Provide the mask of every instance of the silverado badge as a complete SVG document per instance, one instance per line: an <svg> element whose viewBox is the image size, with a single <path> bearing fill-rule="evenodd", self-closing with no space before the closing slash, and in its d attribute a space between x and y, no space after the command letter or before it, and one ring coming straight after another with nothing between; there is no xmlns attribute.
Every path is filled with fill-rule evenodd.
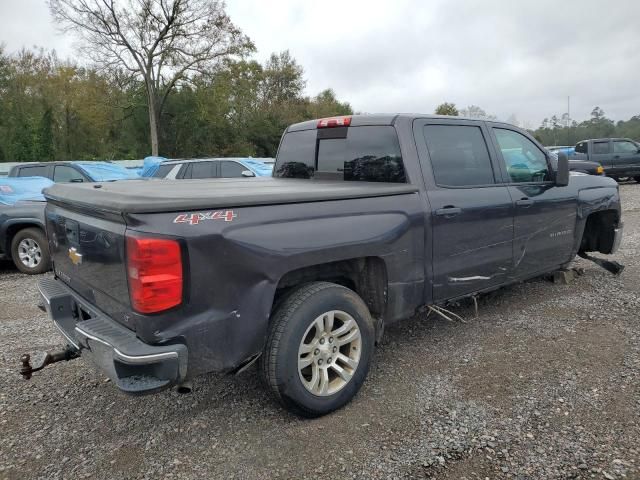
<svg viewBox="0 0 640 480"><path fill-rule="evenodd" d="M82 263L82 254L78 253L77 249L75 247L71 247L68 252L68 256L74 265L78 265Z"/></svg>

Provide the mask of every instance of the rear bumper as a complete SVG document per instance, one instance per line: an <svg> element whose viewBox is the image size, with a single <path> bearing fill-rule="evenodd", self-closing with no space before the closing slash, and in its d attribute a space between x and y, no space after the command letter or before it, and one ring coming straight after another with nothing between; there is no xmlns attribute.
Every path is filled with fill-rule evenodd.
<svg viewBox="0 0 640 480"><path fill-rule="evenodd" d="M123 391L130 394L140 394L151 393L168 388L181 382L186 378L187 368L187 347L182 344L160 345L150 345L140 340L134 332L122 326L88 303L59 280L49 278L39 281L39 291L50 318L71 347L90 357L97 366Z"/></svg>

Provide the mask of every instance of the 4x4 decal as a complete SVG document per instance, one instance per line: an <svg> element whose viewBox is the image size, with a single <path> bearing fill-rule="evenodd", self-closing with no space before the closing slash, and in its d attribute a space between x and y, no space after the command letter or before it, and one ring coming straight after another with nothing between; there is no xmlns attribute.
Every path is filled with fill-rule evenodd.
<svg viewBox="0 0 640 480"><path fill-rule="evenodd" d="M225 211L213 211L201 213L187 213L178 215L173 221L173 223L186 223L192 225L196 225L205 220L223 220L230 223L238 215L232 210L227 210Z"/></svg>

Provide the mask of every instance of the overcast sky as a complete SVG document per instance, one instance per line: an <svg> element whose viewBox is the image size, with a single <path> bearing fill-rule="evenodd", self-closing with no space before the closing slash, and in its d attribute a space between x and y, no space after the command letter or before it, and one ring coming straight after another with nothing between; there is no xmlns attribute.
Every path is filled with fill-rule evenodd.
<svg viewBox="0 0 640 480"><path fill-rule="evenodd" d="M473 103L504 120L512 114L536 128L543 118L567 111L567 96L571 96L571 116L579 121L587 118L594 105L600 106L611 119L626 119L640 112L640 0L540 0L530 1L456 0L350 0L309 2L297 0L228 0L228 11L232 19L255 43L258 49L257 58L263 61L271 52L288 49L304 68L308 94L314 95L326 87L333 88L340 99L350 102L357 112L432 112L441 101L454 102L460 109ZM35 45L56 49L62 57L72 57L74 52L72 39L59 34L52 23L44 0L0 0L0 41L11 51Z"/></svg>

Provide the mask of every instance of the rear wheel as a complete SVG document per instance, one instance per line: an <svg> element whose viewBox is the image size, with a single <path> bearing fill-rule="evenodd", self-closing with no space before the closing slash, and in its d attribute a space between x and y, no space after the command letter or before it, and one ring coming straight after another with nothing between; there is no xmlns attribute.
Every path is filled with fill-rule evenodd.
<svg viewBox="0 0 640 480"><path fill-rule="evenodd" d="M260 369L266 383L283 406L294 413L306 417L317 417L342 407L356 395L367 375L374 348L375 330L373 321L366 305L355 292L339 285L323 282L315 282L298 288L282 302L274 313L264 352L260 360Z"/></svg>
<svg viewBox="0 0 640 480"><path fill-rule="evenodd" d="M640 183L640 176L635 176L634 179L636 182Z"/></svg>
<svg viewBox="0 0 640 480"><path fill-rule="evenodd" d="M26 228L16 233L12 240L11 247L11 253L15 266L22 272L28 274L40 274L49 270L50 266L50 256L46 237L43 231L38 228Z"/></svg>

